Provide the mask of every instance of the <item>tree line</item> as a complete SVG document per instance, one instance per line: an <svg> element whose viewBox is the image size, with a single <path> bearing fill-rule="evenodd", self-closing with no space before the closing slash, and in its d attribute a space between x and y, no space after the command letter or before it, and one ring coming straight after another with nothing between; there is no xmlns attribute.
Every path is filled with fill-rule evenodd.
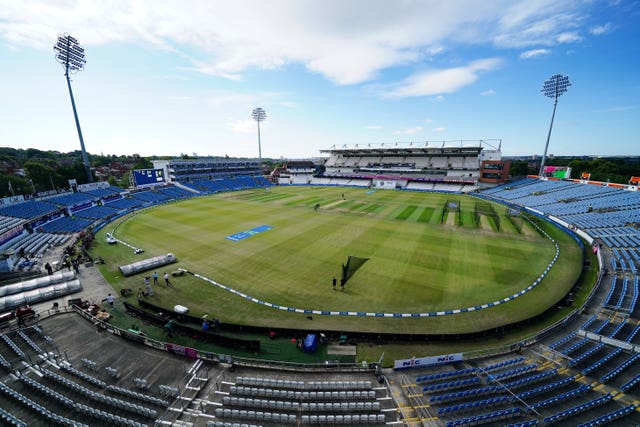
<svg viewBox="0 0 640 427"><path fill-rule="evenodd" d="M595 158L575 158L567 157L548 159L546 165L559 167L566 166L571 167L571 177L575 179L579 179L583 173L591 173L590 179L595 181L610 182L614 183L627 184L631 176L640 176L640 158L636 157L617 157ZM510 174L512 177L528 175L537 175L539 171L539 162L538 164L523 160L516 160L511 163Z"/></svg>
<svg viewBox="0 0 640 427"><path fill-rule="evenodd" d="M0 147L0 197L4 197L22 194L29 194L52 190L69 188L69 179L75 179L78 184L88 183L80 149L66 153L55 151L44 151L31 148L27 149L19 149L8 147ZM98 155L88 153L89 161L94 175L92 180L96 181L95 170L103 167L107 170L112 167L116 167L121 170L127 170L120 178L111 173L100 178L106 180L112 185L119 185L126 188L129 184L128 171L133 169L152 168L151 159L142 157L137 154L116 156L117 155Z"/></svg>

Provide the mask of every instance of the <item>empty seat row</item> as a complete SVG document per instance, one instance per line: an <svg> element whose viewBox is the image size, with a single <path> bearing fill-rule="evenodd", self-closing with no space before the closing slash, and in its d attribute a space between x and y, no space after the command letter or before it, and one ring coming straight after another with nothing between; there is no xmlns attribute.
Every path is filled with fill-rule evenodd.
<svg viewBox="0 0 640 427"><path fill-rule="evenodd" d="M487 372L498 369L517 364L524 362L525 358L523 357L519 357L517 358L511 359L494 364L487 366L482 368L483 371Z"/></svg>
<svg viewBox="0 0 640 427"><path fill-rule="evenodd" d="M640 383L640 374L638 374L630 380L624 384L619 388L623 391L626 392L632 389L639 383Z"/></svg>
<svg viewBox="0 0 640 427"><path fill-rule="evenodd" d="M548 392L554 389L559 388L570 383L574 381L575 377L568 377L561 380L548 384L526 391L517 394L516 397L520 399L523 399L527 397L532 396L539 394Z"/></svg>
<svg viewBox="0 0 640 427"><path fill-rule="evenodd" d="M621 348L616 348L616 349L602 357L595 362L591 365L583 369L582 373L586 375L593 371L597 369L619 354L623 351Z"/></svg>
<svg viewBox="0 0 640 427"><path fill-rule="evenodd" d="M485 414L477 415L472 416L461 419L446 422L446 427L450 427L472 425L481 424L498 421L499 420L509 418L521 413L522 412L521 408L516 407L510 408L496 411Z"/></svg>
<svg viewBox="0 0 640 427"><path fill-rule="evenodd" d="M75 409L79 412L83 413L90 416L94 418L101 419L115 425L129 427L144 427L148 424L143 424L133 420L110 413L111 412L104 411L81 404L76 404Z"/></svg>
<svg viewBox="0 0 640 427"><path fill-rule="evenodd" d="M610 401L614 397L608 394L601 397L572 407L552 415L544 418L545 423L549 424L561 421L565 419L586 411L598 406L602 405Z"/></svg>
<svg viewBox="0 0 640 427"><path fill-rule="evenodd" d="M243 419L261 421L266 421L283 424L297 424L298 419L296 415L292 414L247 410L243 410L224 408L216 408L215 413L216 417L220 418Z"/></svg>
<svg viewBox="0 0 640 427"><path fill-rule="evenodd" d="M443 395L430 396L429 401L431 403L436 403L443 402L452 401L493 393L503 390L501 386L495 385L491 386L488 386L477 388L448 393Z"/></svg>
<svg viewBox="0 0 640 427"><path fill-rule="evenodd" d="M574 397L578 396L587 392L591 389L591 385L581 385L575 389L556 395L542 401L537 402L532 405L531 404L531 408L536 409L551 405L563 401L568 400Z"/></svg>
<svg viewBox="0 0 640 427"><path fill-rule="evenodd" d="M303 424L319 424L323 425L330 424L381 424L385 423L385 414L348 414L346 415L302 415L301 419Z"/></svg>
<svg viewBox="0 0 640 427"><path fill-rule="evenodd" d="M603 376L600 380L602 383L606 383L618 375L626 369L632 364L640 358L640 353L636 353L631 356L621 364L608 373Z"/></svg>
<svg viewBox="0 0 640 427"><path fill-rule="evenodd" d="M421 383L459 376L470 375L476 373L476 368L469 368L465 369L451 371L441 372L420 376L416 378L416 383Z"/></svg>
<svg viewBox="0 0 640 427"><path fill-rule="evenodd" d="M62 370L70 373L75 376L84 380L100 388L104 388L107 386L105 382L99 379L89 375L75 368L71 365L67 363L62 363L60 366Z"/></svg>
<svg viewBox="0 0 640 427"><path fill-rule="evenodd" d="M270 400L239 397L233 396L225 396L223 399L223 404L225 405L247 407L255 408L272 409L280 411L286 410L287 411L300 411L300 403L296 401Z"/></svg>
<svg viewBox="0 0 640 427"><path fill-rule="evenodd" d="M107 385L106 388L107 390L143 401L154 404L160 406L169 407L169 402L165 400L146 394L138 392L124 388L112 385Z"/></svg>
<svg viewBox="0 0 640 427"><path fill-rule="evenodd" d="M306 388L312 390L354 390L371 389L372 386L371 381L312 381L306 383Z"/></svg>
<svg viewBox="0 0 640 427"><path fill-rule="evenodd" d="M480 377L473 377L471 378L449 381L450 382L441 383L426 385L423 388L423 392L441 391L465 387L472 384L480 384Z"/></svg>
<svg viewBox="0 0 640 427"><path fill-rule="evenodd" d="M72 427L89 427L86 425L78 422L55 413L19 393L0 381L0 393L9 397L17 401L31 410L41 415L53 424L55 424Z"/></svg>
<svg viewBox="0 0 640 427"><path fill-rule="evenodd" d="M370 400L375 399L376 394L374 390L323 391L298 391L279 389L272 389L255 387L231 386L230 393L244 396L267 397L271 397L292 400L302 400L306 401L311 400L315 401L326 400Z"/></svg>
<svg viewBox="0 0 640 427"><path fill-rule="evenodd" d="M50 388L45 386L30 378L25 375L20 374L19 379L22 383L34 389L48 397L53 399L57 401L63 405L69 408L73 408L75 403L73 400L65 396Z"/></svg>
<svg viewBox="0 0 640 427"><path fill-rule="evenodd" d="M538 425L539 423L537 419L532 419L534 420L527 420L520 422L510 424L506 427L533 427Z"/></svg>
<svg viewBox="0 0 640 427"><path fill-rule="evenodd" d="M523 373L529 372L538 368L537 364L530 364L515 369L504 372L493 374L489 374L488 378L490 381L501 380L513 377L519 375Z"/></svg>
<svg viewBox="0 0 640 427"><path fill-rule="evenodd" d="M25 359L26 357L25 353L5 334L0 334L0 336L5 343L22 359Z"/></svg>
<svg viewBox="0 0 640 427"><path fill-rule="evenodd" d="M513 389L518 388L522 386L534 383L551 377L557 374L558 370L556 368L526 377L515 380L505 384L505 388L509 389Z"/></svg>
<svg viewBox="0 0 640 427"><path fill-rule="evenodd" d="M40 347L25 334L22 330L18 330L18 335L28 344L31 349L40 354L44 353Z"/></svg>
<svg viewBox="0 0 640 427"><path fill-rule="evenodd" d="M460 411L465 411L499 404L508 401L509 397L505 395L501 396L498 396L487 399L476 401L467 402L450 406L444 407L438 409L438 415L447 414Z"/></svg>
<svg viewBox="0 0 640 427"><path fill-rule="evenodd" d="M12 370L12 366L0 353L0 365L8 371L10 371Z"/></svg>
<svg viewBox="0 0 640 427"><path fill-rule="evenodd" d="M156 418L157 414L156 410L105 395L89 389L64 377L54 373L47 369L43 369L44 376L53 380L87 397L92 400L99 402L121 409L141 415L150 418Z"/></svg>
<svg viewBox="0 0 640 427"><path fill-rule="evenodd" d="M0 424L12 426L17 427L26 427L29 425L12 414L0 407Z"/></svg>
<svg viewBox="0 0 640 427"><path fill-rule="evenodd" d="M602 425L609 424L615 421L632 413L637 409L637 405L631 404L624 407L599 417L593 420L581 424L577 427L596 427Z"/></svg>
<svg viewBox="0 0 640 427"><path fill-rule="evenodd" d="M276 379L271 378L249 377L236 377L236 385L268 387L301 390L346 390L371 389L371 381L312 381L308 382L300 381Z"/></svg>
<svg viewBox="0 0 640 427"><path fill-rule="evenodd" d="M241 423L237 423L218 421L208 421L206 425L208 427L258 427L257 425L251 424Z"/></svg>
<svg viewBox="0 0 640 427"><path fill-rule="evenodd" d="M237 385L252 386L257 386L279 388L283 388L301 390L305 388L305 384L304 381L298 381L277 379L256 377L237 377L235 381Z"/></svg>

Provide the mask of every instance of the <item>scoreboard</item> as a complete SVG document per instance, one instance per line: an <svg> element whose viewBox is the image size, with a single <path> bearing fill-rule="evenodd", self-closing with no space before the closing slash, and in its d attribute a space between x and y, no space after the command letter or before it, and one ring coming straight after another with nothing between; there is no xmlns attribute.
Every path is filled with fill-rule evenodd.
<svg viewBox="0 0 640 427"><path fill-rule="evenodd" d="M165 175L163 169L142 169L138 170L133 170L133 183L135 187L141 187L153 185L164 184L165 182Z"/></svg>

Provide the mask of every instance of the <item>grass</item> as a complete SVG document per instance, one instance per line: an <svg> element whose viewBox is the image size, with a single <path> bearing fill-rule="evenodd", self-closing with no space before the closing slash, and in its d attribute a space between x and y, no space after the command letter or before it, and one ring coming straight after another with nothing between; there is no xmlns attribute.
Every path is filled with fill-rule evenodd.
<svg viewBox="0 0 640 427"><path fill-rule="evenodd" d="M180 262L164 269L160 273L182 267L201 274L262 300L286 306L333 311L404 312L440 311L483 304L509 296L528 286L544 269L555 253L553 245L523 222L523 233L497 232L494 227L478 228L473 220L474 198L463 196L386 191L367 194L364 189L291 187L208 196L157 207L120 220L115 236L145 250L143 255L135 255L124 245L109 246L104 241L104 233L113 230L116 224L105 227L98 235L94 255L100 255L108 263L101 267L103 274L116 289L142 287L143 274L123 279L117 267L143 258L173 252ZM189 275L173 279L176 289L157 288L153 304L170 307L176 304L188 306L194 315L208 314L229 323L321 330L405 333L455 334L482 331L538 315L565 295L578 278L582 265L580 250L571 237L549 225L544 225L561 246L560 258L545 280L535 289L514 301L490 309L457 315L428 318L364 318L328 316L315 316L310 321L303 315L257 305ZM349 255L371 258L348 282L344 292L331 290L331 278L339 275L341 265ZM452 197L460 201L461 223L439 224L443 207ZM238 242L229 241L224 237L265 224L275 228ZM508 221L503 215L502 225Z"/></svg>

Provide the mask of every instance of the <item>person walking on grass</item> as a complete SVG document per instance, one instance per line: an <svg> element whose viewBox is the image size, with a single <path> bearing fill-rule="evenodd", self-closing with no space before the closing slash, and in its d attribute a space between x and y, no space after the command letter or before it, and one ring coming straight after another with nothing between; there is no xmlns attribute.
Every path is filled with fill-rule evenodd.
<svg viewBox="0 0 640 427"><path fill-rule="evenodd" d="M163 277L166 285L168 287L173 287L169 279L169 274L165 272Z"/></svg>

